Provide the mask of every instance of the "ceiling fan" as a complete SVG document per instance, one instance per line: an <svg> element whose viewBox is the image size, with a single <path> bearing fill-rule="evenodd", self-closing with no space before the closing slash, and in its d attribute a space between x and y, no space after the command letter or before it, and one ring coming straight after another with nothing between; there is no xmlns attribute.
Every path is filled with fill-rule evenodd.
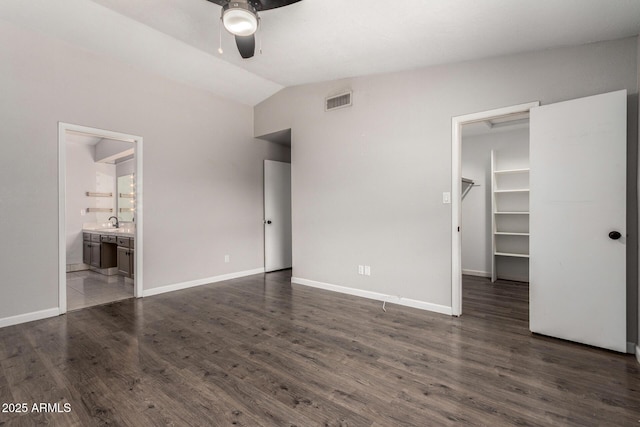
<svg viewBox="0 0 640 427"><path fill-rule="evenodd" d="M221 20L226 30L235 36L236 44L240 55L245 59L253 57L255 50L255 33L258 28L260 19L258 13L262 11L273 9L289 5L297 2L301 0L207 0L211 2L222 6Z"/></svg>

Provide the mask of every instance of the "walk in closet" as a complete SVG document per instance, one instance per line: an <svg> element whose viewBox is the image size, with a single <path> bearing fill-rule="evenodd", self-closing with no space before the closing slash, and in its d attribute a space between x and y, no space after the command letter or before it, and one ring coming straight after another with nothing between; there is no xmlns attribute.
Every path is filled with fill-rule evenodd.
<svg viewBox="0 0 640 427"><path fill-rule="evenodd" d="M529 282L529 125L528 116L489 123L482 122L464 125L462 131L462 228L462 274L487 277L494 281L498 279Z"/></svg>

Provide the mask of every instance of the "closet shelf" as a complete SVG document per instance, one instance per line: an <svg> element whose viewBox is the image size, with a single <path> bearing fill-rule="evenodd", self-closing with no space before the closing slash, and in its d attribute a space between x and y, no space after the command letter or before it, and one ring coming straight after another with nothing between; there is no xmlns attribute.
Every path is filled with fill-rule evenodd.
<svg viewBox="0 0 640 427"><path fill-rule="evenodd" d="M499 256L512 257L525 258L529 258L529 254L512 253L500 252L495 252L494 255Z"/></svg>
<svg viewBox="0 0 640 427"><path fill-rule="evenodd" d="M499 155L497 151L491 150L491 165L492 189L491 193L492 213L492 272L491 279L494 283L499 277L498 267L503 265L504 261L497 262L497 258L529 259L529 245L530 241L529 224L529 198L530 194L529 183L529 176L530 168L526 167L518 168L519 164L525 164L522 153L510 153L506 151ZM518 268L522 268L521 264Z"/></svg>
<svg viewBox="0 0 640 427"><path fill-rule="evenodd" d="M519 169L514 169L502 170L498 170L494 171L494 174L509 174L526 173L530 172L530 168L523 168Z"/></svg>
<svg viewBox="0 0 640 427"><path fill-rule="evenodd" d="M494 190L495 193L511 193L524 192L528 192L531 190L529 189L507 189L503 190Z"/></svg>

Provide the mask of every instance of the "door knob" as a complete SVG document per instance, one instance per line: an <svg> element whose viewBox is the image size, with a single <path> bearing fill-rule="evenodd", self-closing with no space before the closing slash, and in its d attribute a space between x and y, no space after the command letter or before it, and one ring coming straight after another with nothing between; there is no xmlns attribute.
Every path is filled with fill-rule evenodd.
<svg viewBox="0 0 640 427"><path fill-rule="evenodd" d="M271 224L273 222L271 220L267 220L266 222L267 224Z"/></svg>
<svg viewBox="0 0 640 427"><path fill-rule="evenodd" d="M611 231L609 234L609 238L613 240L616 240L620 238L622 234L617 231Z"/></svg>

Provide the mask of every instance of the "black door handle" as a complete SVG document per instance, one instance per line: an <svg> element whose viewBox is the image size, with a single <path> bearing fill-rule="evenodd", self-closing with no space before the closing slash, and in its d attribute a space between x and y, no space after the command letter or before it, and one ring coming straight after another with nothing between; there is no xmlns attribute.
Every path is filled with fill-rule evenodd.
<svg viewBox="0 0 640 427"><path fill-rule="evenodd" d="M271 224L273 222L271 220L267 220L266 222L267 224Z"/></svg>
<svg viewBox="0 0 640 427"><path fill-rule="evenodd" d="M617 240L621 237L621 233L620 233L617 231L611 231L609 234L609 238L613 240Z"/></svg>

